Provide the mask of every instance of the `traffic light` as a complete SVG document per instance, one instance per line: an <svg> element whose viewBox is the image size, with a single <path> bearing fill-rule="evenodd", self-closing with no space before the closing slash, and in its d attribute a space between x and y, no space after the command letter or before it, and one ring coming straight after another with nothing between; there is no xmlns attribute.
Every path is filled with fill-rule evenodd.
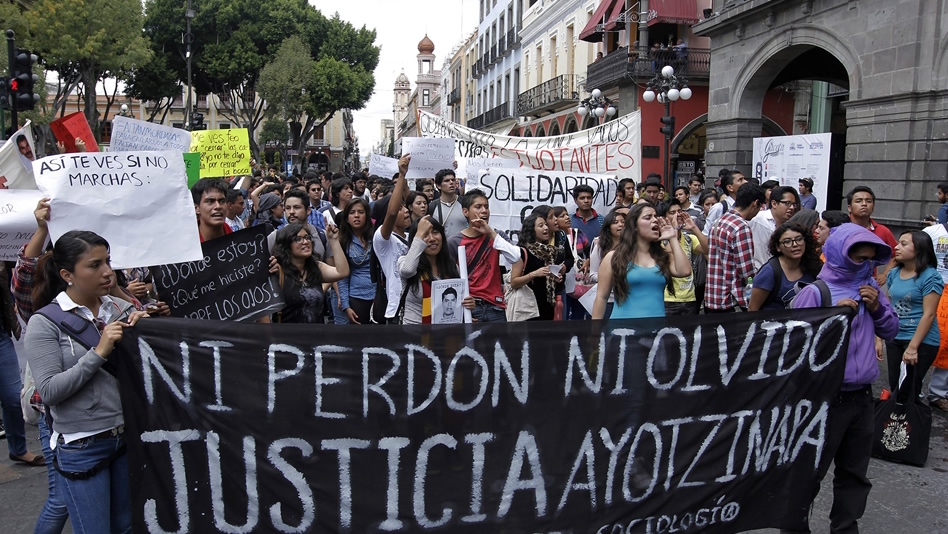
<svg viewBox="0 0 948 534"><path fill-rule="evenodd" d="M674 136L675 126L675 116L667 116L660 119L664 126L660 128L660 132L670 139Z"/></svg>
<svg viewBox="0 0 948 534"><path fill-rule="evenodd" d="M190 131L199 130L205 130L207 127L204 121L204 115L201 113L194 113L191 118L190 125Z"/></svg>
<svg viewBox="0 0 948 534"><path fill-rule="evenodd" d="M9 83L11 79L5 76L0 78L0 108L5 109L10 109L10 103L8 95L8 89Z"/></svg>
<svg viewBox="0 0 948 534"><path fill-rule="evenodd" d="M37 60L37 56L26 49L14 49L14 68L13 75L9 83L9 93L13 100L13 105L16 111L31 111L39 101L39 95L34 93L34 87L39 78L33 72L33 66Z"/></svg>

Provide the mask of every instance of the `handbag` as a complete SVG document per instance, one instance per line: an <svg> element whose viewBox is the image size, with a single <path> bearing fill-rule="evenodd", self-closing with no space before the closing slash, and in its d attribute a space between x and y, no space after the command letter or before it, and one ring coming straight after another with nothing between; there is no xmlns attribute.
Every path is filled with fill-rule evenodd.
<svg viewBox="0 0 948 534"><path fill-rule="evenodd" d="M872 456L882 459L921 467L925 465L928 455L932 420L931 407L918 401L915 375L917 366L908 366L905 380L900 385L898 393L894 393L886 400L876 399L874 425ZM899 402L899 398L905 398L904 403Z"/></svg>
<svg viewBox="0 0 948 534"><path fill-rule="evenodd" d="M535 295L528 285L524 285L514 290L509 284L509 273L505 276L507 283L504 297L506 306L506 317L508 322L514 322L525 321L529 319L539 317L539 313L538 306Z"/></svg>

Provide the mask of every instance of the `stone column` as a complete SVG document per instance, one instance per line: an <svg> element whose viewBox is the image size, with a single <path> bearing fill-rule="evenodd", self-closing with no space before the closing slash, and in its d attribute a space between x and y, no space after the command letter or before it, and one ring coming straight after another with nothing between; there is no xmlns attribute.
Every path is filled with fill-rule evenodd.
<svg viewBox="0 0 948 534"><path fill-rule="evenodd" d="M707 123L707 144L705 154L706 165L709 177L716 176L720 168L736 169L740 171L747 177L752 177L753 138L762 136L762 119L741 118L716 121Z"/></svg>

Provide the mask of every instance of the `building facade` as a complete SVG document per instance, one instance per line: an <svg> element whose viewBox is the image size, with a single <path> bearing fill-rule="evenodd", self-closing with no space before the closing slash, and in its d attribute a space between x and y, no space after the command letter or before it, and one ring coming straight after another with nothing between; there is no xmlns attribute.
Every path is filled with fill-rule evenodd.
<svg viewBox="0 0 948 534"><path fill-rule="evenodd" d="M480 0L480 21L477 33L477 50L479 54L472 62L471 74L476 82L475 94L472 99L474 110L466 122L468 127L495 133L507 133L517 125L516 100L520 90L521 66L520 31L524 5L531 2L523 0Z"/></svg>
<svg viewBox="0 0 948 534"><path fill-rule="evenodd" d="M442 78L441 71L434 68L436 57L434 53L435 45L426 35L418 44L417 71L414 89L405 100L406 91L411 85L406 85L407 77L402 73L396 81L395 96L395 137L396 153L400 153L400 138L405 137L417 137L417 111L422 110L439 115L441 111L441 96Z"/></svg>
<svg viewBox="0 0 948 534"><path fill-rule="evenodd" d="M709 166L731 166L751 173L752 141L766 125L766 95L777 86L809 81L813 95L810 125L816 130L837 133L832 144L844 163L842 176L830 176L830 208L840 205L843 194L858 184L872 187L877 197L874 216L883 222L900 226L917 226L920 219L938 208L934 201L935 185L948 179L948 6L944 1L912 0L895 3L881 0L833 2L762 0L714 0L706 19L695 26L695 32L711 38L711 75L707 131Z"/></svg>

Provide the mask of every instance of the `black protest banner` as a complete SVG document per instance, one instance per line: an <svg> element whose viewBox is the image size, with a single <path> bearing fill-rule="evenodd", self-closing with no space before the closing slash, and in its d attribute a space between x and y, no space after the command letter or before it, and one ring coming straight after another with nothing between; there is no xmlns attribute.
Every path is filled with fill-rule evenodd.
<svg viewBox="0 0 948 534"><path fill-rule="evenodd" d="M573 322L424 326L365 326L253 325L235 329L231 323L149 318L127 332L121 343L120 380L128 443L134 521L137 532L701 532L724 533L771 527L798 529L805 524L826 433L829 403L842 381L850 320L841 307L764 314L733 314L723 326L716 315L653 321Z"/></svg>
<svg viewBox="0 0 948 534"><path fill-rule="evenodd" d="M278 281L268 273L270 256L265 226L256 226L202 243L203 259L196 261L163 265L151 268L156 289L161 300L169 304L173 316L200 319L241 321L257 319L282 309L284 302Z"/></svg>

